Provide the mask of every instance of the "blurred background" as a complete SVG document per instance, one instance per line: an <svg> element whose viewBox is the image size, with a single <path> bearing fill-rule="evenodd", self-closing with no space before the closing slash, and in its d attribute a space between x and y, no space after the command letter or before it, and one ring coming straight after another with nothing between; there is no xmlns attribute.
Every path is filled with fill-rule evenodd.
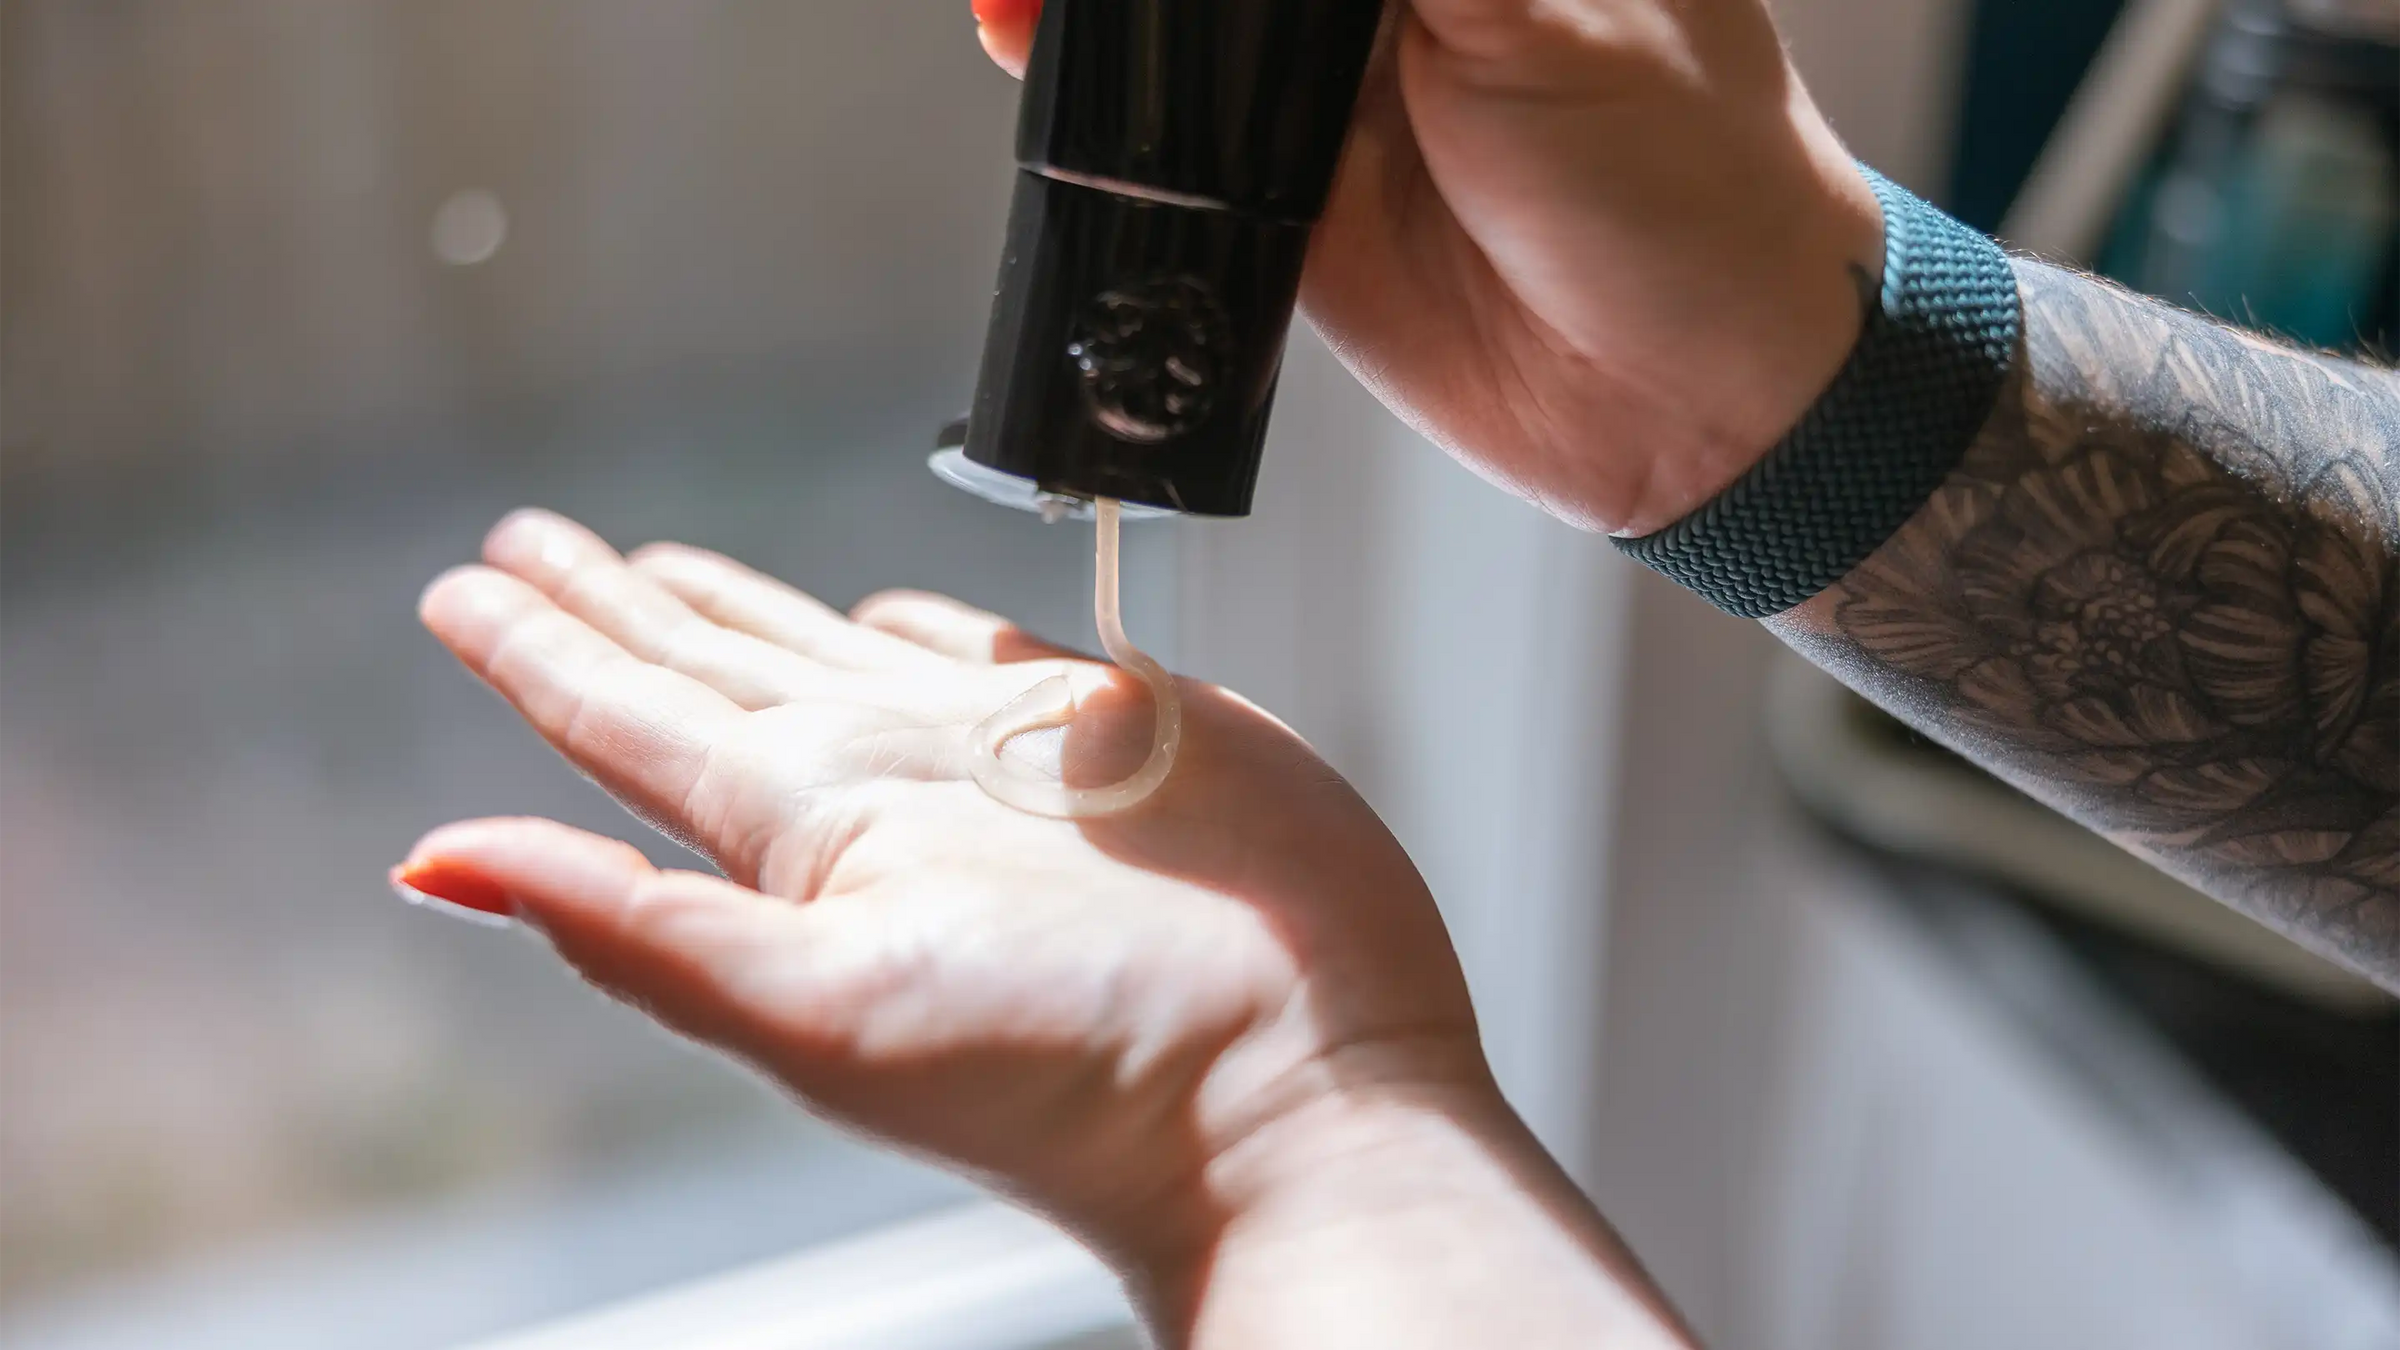
<svg viewBox="0 0 2400 1350"><path fill-rule="evenodd" d="M569 0L6 0L0 23L0 1347L447 1347L955 1203L965 1189L819 1129L755 1083L575 985L536 947L399 906L382 874L424 827L469 813L535 812L642 838L415 627L415 593L514 504L553 505L626 545L668 536L724 549L842 604L889 584L938 588L1086 642L1089 542L939 486L922 456L969 393L1005 207L1014 95L952 3ZM1288 716L1394 820L1458 930L1504 1082L1717 1344L1729 1347L2400 1345L2400 1016L2388 999L2122 858L1866 711L1765 639L1483 487L1390 420L1306 337L1296 339L1257 520L1137 531L1128 604L1136 639ZM2387 353L2400 326L2400 3L2376 0L1787 0L1776 7L1810 83L1860 155L1982 227L2192 306L2321 345Z"/></svg>
<svg viewBox="0 0 2400 1350"><path fill-rule="evenodd" d="M359 1263L419 1262L435 1296L342 1343L428 1346L904 1213L957 1192L829 1137L763 1089L575 985L531 942L476 931L394 903L381 875L425 827L467 813L537 811L647 842L647 833L570 772L414 624L416 592L518 503L571 511L628 546L650 536L705 541L846 602L884 584L940 585L1057 631L1086 622L1088 537L1040 529L941 486L922 469L935 429L967 399L1005 201L1013 85L977 51L965 12L914 4L237 3L5 6L5 442L0 707L6 907L0 939L0 1306L49 1326L109 1323L155 1277L192 1271L194 1291L232 1291L256 1269L275 1301L327 1297Z"/></svg>

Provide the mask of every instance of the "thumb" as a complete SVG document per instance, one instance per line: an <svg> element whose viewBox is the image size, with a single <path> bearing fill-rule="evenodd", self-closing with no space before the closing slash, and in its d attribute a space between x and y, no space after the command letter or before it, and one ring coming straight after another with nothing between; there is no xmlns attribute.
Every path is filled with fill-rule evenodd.
<svg viewBox="0 0 2400 1350"><path fill-rule="evenodd" d="M632 845L538 818L488 818L445 825L424 836L390 877L404 895L517 919L545 936L561 956L594 985L684 1034L762 1064L788 1056L792 1014L806 1010L808 982L789 978L806 968L819 925L807 910L703 873L656 868Z"/></svg>

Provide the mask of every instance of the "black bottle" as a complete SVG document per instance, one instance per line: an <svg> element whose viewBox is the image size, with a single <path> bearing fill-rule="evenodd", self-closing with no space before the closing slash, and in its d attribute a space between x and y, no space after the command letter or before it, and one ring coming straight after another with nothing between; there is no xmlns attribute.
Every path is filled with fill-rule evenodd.
<svg viewBox="0 0 2400 1350"><path fill-rule="evenodd" d="M1323 207L1380 16L1381 0L1047 0L1032 51L1016 134L1019 165L1000 274L972 411L935 467L970 490L1018 504L1107 496L1169 510L1224 517L1247 514L1309 234Z"/></svg>

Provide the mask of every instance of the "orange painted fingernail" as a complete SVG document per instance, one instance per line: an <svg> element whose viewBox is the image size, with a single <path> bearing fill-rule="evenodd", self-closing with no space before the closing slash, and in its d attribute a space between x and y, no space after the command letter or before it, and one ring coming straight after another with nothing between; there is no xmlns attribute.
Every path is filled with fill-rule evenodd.
<svg viewBox="0 0 2400 1350"><path fill-rule="evenodd" d="M514 922L514 909L505 891L476 872L439 858L410 861L391 869L389 876L395 892L408 902L443 911L472 922L501 926Z"/></svg>

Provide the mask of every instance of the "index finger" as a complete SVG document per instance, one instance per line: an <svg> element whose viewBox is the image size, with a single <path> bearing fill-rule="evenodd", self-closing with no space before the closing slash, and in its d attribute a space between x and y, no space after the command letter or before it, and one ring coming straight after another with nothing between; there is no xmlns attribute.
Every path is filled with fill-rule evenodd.
<svg viewBox="0 0 2400 1350"><path fill-rule="evenodd" d="M697 680L638 659L520 579L484 566L468 566L448 572L429 587L419 605L423 622L460 660L516 707L548 742L644 819L689 830L693 794L713 750L744 716L738 705Z"/></svg>

